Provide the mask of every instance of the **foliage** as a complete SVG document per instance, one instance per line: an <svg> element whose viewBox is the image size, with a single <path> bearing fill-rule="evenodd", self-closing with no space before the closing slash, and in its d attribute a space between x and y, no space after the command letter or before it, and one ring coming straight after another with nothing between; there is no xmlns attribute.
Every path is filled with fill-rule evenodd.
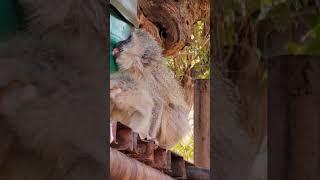
<svg viewBox="0 0 320 180"><path fill-rule="evenodd" d="M182 156L186 160L190 162L193 162L194 158L194 135L192 130L184 139L183 139L171 149L174 152ZM193 129L194 111L192 110L189 115L189 118L188 118L191 129Z"/></svg>
<svg viewBox="0 0 320 180"><path fill-rule="evenodd" d="M205 32L205 24L203 21L199 21L194 24L193 31L191 38L191 43L178 53L176 56L168 57L167 64L170 69L174 72L175 76L184 86L184 88L188 88L193 87L187 85L185 81L187 78L206 79L210 79L210 62L209 55L210 41L209 32ZM172 151L182 156L187 160L193 162L194 152L194 137L192 132L191 134L181 141L174 147L173 146ZM190 122L193 123L193 116L191 112L191 116ZM190 96L190 93L185 95Z"/></svg>
<svg viewBox="0 0 320 180"><path fill-rule="evenodd" d="M296 54L313 54L320 55L319 41L320 40L319 31L320 27L319 14L315 12L320 10L319 3L315 0L224 0L224 16L222 36L222 41L224 46L232 47L228 50L233 51L232 46L241 46L239 32L241 32L249 22L253 23L257 28L259 24L268 25L270 33L272 31L286 32L291 30L293 26L298 26L297 21L303 19L304 26L310 26L310 31L301 37L301 41L297 42L292 39L288 39L287 48L289 53ZM259 52L263 56L273 56L266 53L265 49L256 49L255 51ZM309 15L305 19L305 15ZM229 56L224 56L228 59ZM229 54L233 52L228 52Z"/></svg>
<svg viewBox="0 0 320 180"><path fill-rule="evenodd" d="M190 162L193 162L194 158L194 136L192 133L192 135L185 137L187 138L181 141L171 149L174 152L182 156L186 160Z"/></svg>
<svg viewBox="0 0 320 180"><path fill-rule="evenodd" d="M292 27L299 26L298 22L303 22L305 26L310 28L305 34L302 34L299 42L291 37L287 39L285 44L289 54L303 54L320 55L320 16L316 12L320 10L318 0L223 0L223 20L222 24L221 39L223 47L226 51L224 55L225 60L229 60L232 54L234 54L235 47L246 46L243 42L241 38L249 38L242 35L248 26L252 26L260 33L259 25L263 25L268 28L265 32L267 36L269 32L288 32L292 30ZM183 82L184 76L192 76L191 71L195 72L193 78L208 79L210 75L209 44L209 36L204 30L204 22L200 21L195 24L190 45L186 47L176 56L168 58L168 65L174 72L177 79ZM182 141L173 148L174 151L182 155L188 159L192 159L193 155L193 135L192 138ZM249 49L257 53L257 60L260 61L259 57L269 57L275 54L269 54L268 50L262 46L249 44ZM267 79L267 70L265 70L262 77L263 81ZM263 45L266 42L258 42ZM259 39L263 41L266 39Z"/></svg>
<svg viewBox="0 0 320 180"><path fill-rule="evenodd" d="M289 42L287 45L288 50L293 54L297 55L306 54L311 55L315 55L320 56L320 17L318 17L318 21L311 30L306 33L301 39L300 42Z"/></svg>
<svg viewBox="0 0 320 180"><path fill-rule="evenodd" d="M175 56L168 57L168 61L167 61L169 68L171 68L175 74L176 78L181 81L185 76L191 76L191 74L185 74L192 71L197 75L193 78L205 79L209 79L210 75L210 63L209 56L210 38L208 32L205 32L204 28L205 24L202 20L195 23L193 28L193 32L191 36L191 42L189 46L187 46L182 50Z"/></svg>

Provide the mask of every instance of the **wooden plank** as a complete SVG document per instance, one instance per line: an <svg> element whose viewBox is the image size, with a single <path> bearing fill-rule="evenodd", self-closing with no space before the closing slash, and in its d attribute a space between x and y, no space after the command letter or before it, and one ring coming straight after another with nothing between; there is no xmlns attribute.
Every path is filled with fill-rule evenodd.
<svg viewBox="0 0 320 180"><path fill-rule="evenodd" d="M191 163L184 160L181 156L177 154L157 146L154 142L150 141L144 141L140 139L136 133L135 133L129 128L121 124L119 124L116 129L117 143L112 143L112 146L122 150L121 151L129 158L134 159L148 166L156 169L163 173L167 174L178 179L197 179L201 180L206 178L209 174L207 169L201 168L195 166Z"/></svg>
<svg viewBox="0 0 320 180"><path fill-rule="evenodd" d="M288 161L288 179L293 180L299 180L303 179L308 180L319 180L320 176L320 112L319 114L320 106L320 85L319 81L320 73L320 58L318 57L313 59L302 56L302 58L296 59L288 59L288 88L290 99L287 104L288 105L287 118L289 122L288 126L289 128L289 143L288 152L289 156Z"/></svg>
<svg viewBox="0 0 320 180"><path fill-rule="evenodd" d="M119 123L118 123L117 127L116 138L117 139L116 143L112 143L111 146L112 147L118 150L120 150L124 151L125 150L129 151L133 151L136 146L137 142L137 134L135 133L129 128Z"/></svg>
<svg viewBox="0 0 320 180"><path fill-rule="evenodd" d="M186 171L187 179L193 180L197 179L195 180L209 180L210 178L210 173L209 169L196 167L194 166L186 166Z"/></svg>
<svg viewBox="0 0 320 180"><path fill-rule="evenodd" d="M171 174L169 174L173 177L175 177L181 179L185 179L187 177L186 174L186 168L184 159L180 156L176 155L178 154L172 153L171 154Z"/></svg>
<svg viewBox="0 0 320 180"><path fill-rule="evenodd" d="M270 179L281 180L288 180L287 167L287 156L288 134L288 126L287 111L287 107L285 102L289 101L288 100L286 89L287 89L286 84L288 75L287 72L287 64L279 58L279 60L269 61L268 84L269 84L268 89L268 135L269 143L268 145L270 150L268 155L269 157L268 167L269 175L268 175Z"/></svg>
<svg viewBox="0 0 320 180"><path fill-rule="evenodd" d="M129 152L128 155L129 156L142 162L148 165L152 165L154 162L154 151L157 146L152 142L148 142L138 141L137 147L135 151Z"/></svg>
<svg viewBox="0 0 320 180"><path fill-rule="evenodd" d="M210 112L210 80L204 80L196 79L194 85L195 90L194 101L194 163L198 166L206 168L210 168Z"/></svg>
<svg viewBox="0 0 320 180"><path fill-rule="evenodd" d="M269 86L268 99L268 124L269 128L268 137L268 179L284 180L288 179L293 180L299 180L303 179L314 180L318 180L320 176L320 125L319 120L320 116L319 112L320 106L320 83L318 83L320 75L320 61L319 57L305 56L281 56L277 57L273 57L269 62L270 69L268 75Z"/></svg>
<svg viewBox="0 0 320 180"><path fill-rule="evenodd" d="M152 167L156 168L164 172L169 173L171 169L171 152L161 148L157 148L154 152L154 164L153 162Z"/></svg>
<svg viewBox="0 0 320 180"><path fill-rule="evenodd" d="M137 179L146 180L152 179L155 180L173 180L173 178L163 173L134 159L128 157L124 154L112 148L110 150L110 179L119 180Z"/></svg>

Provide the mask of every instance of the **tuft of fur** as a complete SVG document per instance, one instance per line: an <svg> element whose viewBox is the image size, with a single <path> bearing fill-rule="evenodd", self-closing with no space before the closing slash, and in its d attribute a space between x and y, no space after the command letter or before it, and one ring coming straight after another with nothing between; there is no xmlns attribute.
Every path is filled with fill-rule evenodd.
<svg viewBox="0 0 320 180"><path fill-rule="evenodd" d="M161 47L149 33L141 29L136 29L128 40L119 43L117 47L121 52L116 61L120 69L118 74L111 76L111 84L110 89L117 86L121 89L128 89L128 87L135 87L116 96L111 102L118 112L112 111L111 118L116 117L118 121L123 122L134 130L138 130L138 134L157 141L161 147L169 148L176 144L182 137L186 135L189 130L189 125L187 120L188 114L187 106L180 86L171 73L165 65ZM124 102L131 108L120 107L119 102ZM132 113L124 117L122 115L130 111L141 114L137 117L136 114ZM146 130L141 130L136 126L142 127ZM123 120L129 118L129 120Z"/></svg>
<svg viewBox="0 0 320 180"><path fill-rule="evenodd" d="M128 76L118 74L111 76L111 83L110 87L115 88L120 88L122 92L110 98L112 108L110 112L111 121L117 121L122 123L130 127L136 131L136 132L140 132L140 138L151 138L147 133L149 130L147 121L150 121L152 114L152 108L154 107L154 103L150 94L144 87L144 85L140 82L136 82Z"/></svg>

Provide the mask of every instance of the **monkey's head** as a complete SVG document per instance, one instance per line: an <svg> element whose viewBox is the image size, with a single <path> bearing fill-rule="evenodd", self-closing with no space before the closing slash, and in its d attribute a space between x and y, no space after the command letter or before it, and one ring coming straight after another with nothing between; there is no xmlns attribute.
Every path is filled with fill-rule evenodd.
<svg viewBox="0 0 320 180"><path fill-rule="evenodd" d="M160 46L154 38L147 32L141 29L135 29L131 34L129 38L123 41L119 42L113 50L113 55L116 59L116 61L119 66L120 70L126 71L127 70L133 71L137 71L141 72L146 69L151 68L156 64L160 63L162 59L162 50Z"/></svg>

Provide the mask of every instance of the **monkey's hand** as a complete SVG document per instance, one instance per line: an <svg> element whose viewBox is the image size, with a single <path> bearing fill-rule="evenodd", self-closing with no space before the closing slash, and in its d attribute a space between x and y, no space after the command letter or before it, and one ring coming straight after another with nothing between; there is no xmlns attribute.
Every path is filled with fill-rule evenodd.
<svg viewBox="0 0 320 180"><path fill-rule="evenodd" d="M118 80L114 79L110 79L110 90L117 88L120 88L121 86Z"/></svg>
<svg viewBox="0 0 320 180"><path fill-rule="evenodd" d="M112 75L110 79L110 98L112 99L116 98L119 94L123 93L129 90L136 89L137 87L136 81L135 83L130 77L124 76L121 74L114 74L116 75Z"/></svg>
<svg viewBox="0 0 320 180"><path fill-rule="evenodd" d="M123 91L122 90L121 88L112 88L114 89L110 89L110 98L113 99L119 94Z"/></svg>
<svg viewBox="0 0 320 180"><path fill-rule="evenodd" d="M111 78L110 83L110 98L113 99L123 91L120 84L117 80L112 80Z"/></svg>

